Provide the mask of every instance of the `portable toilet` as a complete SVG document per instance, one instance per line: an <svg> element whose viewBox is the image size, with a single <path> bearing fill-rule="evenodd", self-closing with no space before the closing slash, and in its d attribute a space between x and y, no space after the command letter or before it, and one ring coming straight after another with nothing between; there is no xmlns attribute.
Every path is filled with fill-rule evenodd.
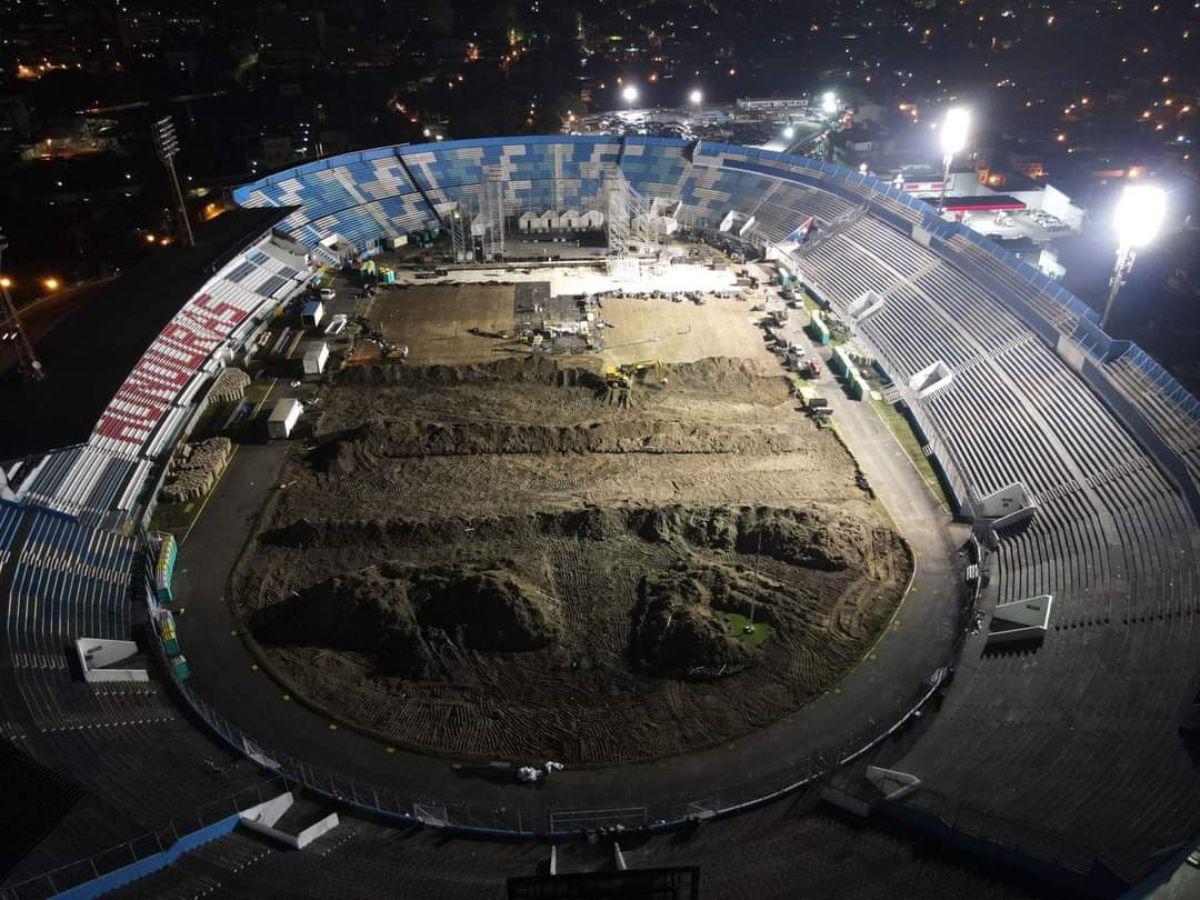
<svg viewBox="0 0 1200 900"><path fill-rule="evenodd" d="M313 299L304 304L301 314L301 323L304 328L314 328L319 325L324 316L324 307L322 301Z"/></svg>
<svg viewBox="0 0 1200 900"><path fill-rule="evenodd" d="M289 437L296 423L303 411L303 407L299 400L292 398L286 398L278 401L273 409L268 421L268 436L272 439L285 439Z"/></svg>
<svg viewBox="0 0 1200 900"><path fill-rule="evenodd" d="M323 374L329 356L328 344L323 341L315 341L308 345L303 357L303 374Z"/></svg>
<svg viewBox="0 0 1200 900"><path fill-rule="evenodd" d="M827 345L830 341L830 333L818 315L814 312L811 317L809 323L804 329L811 339L822 345Z"/></svg>
<svg viewBox="0 0 1200 900"><path fill-rule="evenodd" d="M176 656L180 654L180 648L177 629L172 612L164 609L158 613L157 621L164 651L170 656Z"/></svg>

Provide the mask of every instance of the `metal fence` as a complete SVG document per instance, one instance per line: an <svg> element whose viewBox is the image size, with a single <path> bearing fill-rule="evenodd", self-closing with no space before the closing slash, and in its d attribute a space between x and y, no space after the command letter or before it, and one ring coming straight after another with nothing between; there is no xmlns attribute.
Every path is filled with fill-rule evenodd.
<svg viewBox="0 0 1200 900"><path fill-rule="evenodd" d="M7 900L37 900L55 895L166 851L184 836L264 802L289 789L285 778L273 778L259 785L248 787L222 798L210 802L193 811L176 816L156 831L150 831L94 855L30 878L0 887L0 898Z"/></svg>

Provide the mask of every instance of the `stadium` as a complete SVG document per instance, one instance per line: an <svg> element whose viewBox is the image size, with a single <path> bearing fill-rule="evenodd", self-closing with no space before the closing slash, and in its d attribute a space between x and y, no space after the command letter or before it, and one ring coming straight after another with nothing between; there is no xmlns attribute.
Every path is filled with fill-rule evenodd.
<svg viewBox="0 0 1200 900"><path fill-rule="evenodd" d="M28 399L29 442L54 435L2 467L0 594L5 600L4 728L22 781L12 792L3 897L90 896L580 896L767 896L1116 896L1170 876L1200 833L1197 749L1200 404L1138 346L1105 335L1089 307L1026 264L895 187L836 165L764 150L663 138L548 136L398 145L324 159L241 186L205 257L153 301L155 314L127 330L110 379L93 378L77 426ZM297 314L315 279L342 300L364 271L380 281L341 320L378 319L341 370L290 377L305 412L294 443L260 440L228 464L194 530L177 542L154 527L163 488L240 364L322 332ZM759 650L715 637L687 665L665 713L618 676L615 651L568 643L575 607L612 586L643 614L613 640L638 643L664 590L710 590L771 635ZM481 664L514 622L472 628L470 609L434 629L475 672L470 692L418 686L444 659L425 620L468 586L532 633L549 616L564 686L551 705L527 663ZM401 685L407 706L381 711L380 690L398 703L397 679L359 690L365 647L328 601L375 594L385 582L417 608L424 668ZM526 302L545 319L557 298L598 296L614 330L561 357L518 343L514 323ZM806 390L763 345L759 312L790 355L819 356L830 368ZM443 269L391 262L403 290L388 290L383 261L439 237L453 248ZM789 316L774 287L740 285L742 264L797 285L812 303ZM684 585L636 579L638 566L675 574ZM820 664L796 676L780 647ZM656 679L679 674L659 643ZM671 291L716 297L679 304ZM407 709L439 708L432 725ZM516 771L546 763L530 785ZM669 249L708 247L673 261ZM811 605L788 607L801 586ZM714 249L733 266L706 265ZM891 425L871 405L898 410Z"/></svg>

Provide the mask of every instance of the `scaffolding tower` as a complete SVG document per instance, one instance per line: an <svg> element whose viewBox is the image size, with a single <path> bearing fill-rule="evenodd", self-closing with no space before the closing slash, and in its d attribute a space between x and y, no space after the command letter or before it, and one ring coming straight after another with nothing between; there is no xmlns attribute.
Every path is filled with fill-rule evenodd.
<svg viewBox="0 0 1200 900"><path fill-rule="evenodd" d="M655 253L661 245L663 237L662 229L663 217L658 208L658 201L645 198L635 190L620 170L606 174L604 187L606 210L608 247L611 257L617 259L624 258L631 251L637 254Z"/></svg>
<svg viewBox="0 0 1200 900"><path fill-rule="evenodd" d="M465 205L460 201L449 216L449 222L452 245L452 255L455 262L462 263L474 261L474 240L472 230L473 217Z"/></svg>
<svg viewBox="0 0 1200 900"><path fill-rule="evenodd" d="M479 213L475 222L475 233L479 235L484 260L490 261L503 258L505 253L505 218L503 173L499 166L486 167L479 205Z"/></svg>

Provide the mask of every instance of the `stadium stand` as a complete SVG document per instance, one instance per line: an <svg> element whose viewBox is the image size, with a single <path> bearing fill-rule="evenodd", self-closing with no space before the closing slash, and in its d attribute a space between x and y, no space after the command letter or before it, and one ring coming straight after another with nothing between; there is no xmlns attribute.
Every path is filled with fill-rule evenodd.
<svg viewBox="0 0 1200 900"><path fill-rule="evenodd" d="M756 220L750 239L788 266L844 318L865 290L880 295L883 305L854 325L857 337L891 378L978 539L988 547L981 611L1046 593L1055 599L1049 629L1039 647L994 654L970 639L940 711L888 764L920 779L920 788L899 799L871 797L872 818L890 818L1060 883L1116 894L1200 833L1200 775L1177 726L1200 678L1200 539L1195 481L1200 459L1200 405L1138 347L1104 336L1091 309L1028 266L884 182L825 163L740 147L665 139L549 136L391 147L335 157L261 179L234 192L243 206L297 207L279 224L289 234L241 252L179 311L125 381L87 442L9 468L18 503L0 503L0 587L15 678L0 685L7 730L37 762L70 776L89 792L9 878L10 883L78 856L154 828L211 799L266 786L271 776L211 743L183 717L158 686L97 691L71 681L61 644L86 629L123 636L135 625L138 539L112 528L111 511L133 513L155 462L171 447L224 348L240 342L304 278L304 254L335 235L366 254L383 238L438 226L442 212L478 193L492 171L501 174L506 210L603 208L606 177L619 171L642 196L682 202L681 220L712 228L730 213ZM294 895L360 894L401 881L432 896L497 896L502 889L487 861L514 873L532 869L534 850L457 842L438 861L474 858L482 874L453 881L413 861L431 837L353 818L350 825L298 854L280 854L235 831L152 880L128 887L128 897L221 890L230 896L261 896L285 880ZM875 896L886 871L889 894L1010 896L974 869L928 864L888 830L806 812L791 819L776 806L679 841L647 837L639 852L649 865L686 864L754 852L761 880L748 896L784 895L797 876L831 896ZM1032 519L997 530L976 515L981 499L1017 481L1027 486L1037 505ZM938 360L953 374L949 384L921 399L908 380ZM802 254L785 242L810 215L827 234ZM740 890L717 866L708 866L718 890ZM122 765L137 754L140 784Z"/></svg>
<svg viewBox="0 0 1200 900"><path fill-rule="evenodd" d="M155 467L160 465L196 412L205 390L238 348L245 346L281 304L296 293L309 277L303 249L289 241L271 235L242 250L182 306L142 354L102 411L86 443L17 461L6 469L6 480L18 499L84 518L88 522L118 523L133 511Z"/></svg>

